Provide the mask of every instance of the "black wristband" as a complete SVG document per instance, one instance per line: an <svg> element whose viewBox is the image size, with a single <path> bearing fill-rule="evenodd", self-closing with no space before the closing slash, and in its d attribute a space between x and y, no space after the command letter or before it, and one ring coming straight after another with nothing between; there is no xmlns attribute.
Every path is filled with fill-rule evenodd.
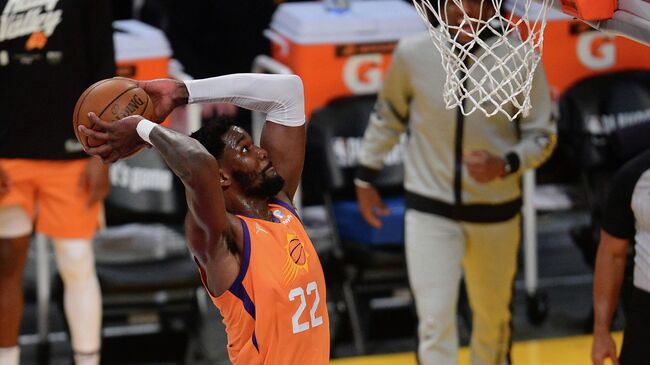
<svg viewBox="0 0 650 365"><path fill-rule="evenodd" d="M355 178L372 184L376 179L380 173L382 171L380 170L379 170L360 165L357 169L355 174Z"/></svg>
<svg viewBox="0 0 650 365"><path fill-rule="evenodd" d="M520 160L518 155L514 152L509 152L504 156L505 166L505 172L504 176L506 176L516 172L520 169Z"/></svg>

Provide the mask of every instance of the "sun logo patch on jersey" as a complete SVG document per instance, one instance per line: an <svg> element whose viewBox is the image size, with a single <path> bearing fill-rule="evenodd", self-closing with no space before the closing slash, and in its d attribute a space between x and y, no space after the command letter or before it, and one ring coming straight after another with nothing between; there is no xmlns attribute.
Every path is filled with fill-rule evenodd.
<svg viewBox="0 0 650 365"><path fill-rule="evenodd" d="M300 240L297 235L290 233L287 236L287 245L285 246L288 257L283 270L284 280L285 284L289 284L291 282L298 276L301 271L307 272L309 271L307 259L309 256L303 244Z"/></svg>

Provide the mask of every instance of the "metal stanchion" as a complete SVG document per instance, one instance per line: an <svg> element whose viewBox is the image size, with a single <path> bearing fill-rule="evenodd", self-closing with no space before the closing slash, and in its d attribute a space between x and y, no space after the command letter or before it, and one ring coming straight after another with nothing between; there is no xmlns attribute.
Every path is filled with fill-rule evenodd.
<svg viewBox="0 0 650 365"><path fill-rule="evenodd" d="M539 324L546 318L548 311L547 296L538 289L538 253L536 208L534 204L535 186L535 170L530 170L523 175L523 235L524 257L524 275L527 300L527 315L530 322L534 324Z"/></svg>
<svg viewBox="0 0 650 365"><path fill-rule="evenodd" d="M48 240L43 234L36 234L34 240L36 251L36 275L37 297L37 308L38 338L39 338L37 359L40 365L44 365L49 364L50 346L48 337L49 331L49 322L51 285L50 266L48 244Z"/></svg>

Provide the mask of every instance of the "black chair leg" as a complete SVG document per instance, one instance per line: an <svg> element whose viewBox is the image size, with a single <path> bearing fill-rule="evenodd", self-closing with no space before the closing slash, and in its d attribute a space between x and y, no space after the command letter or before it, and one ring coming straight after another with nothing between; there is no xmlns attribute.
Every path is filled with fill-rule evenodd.
<svg viewBox="0 0 650 365"><path fill-rule="evenodd" d="M353 336L355 347L355 349L360 356L366 353L365 340L361 322L360 314L353 289L350 281L346 281L343 285L343 290L344 300L346 304L349 318L352 329Z"/></svg>
<svg viewBox="0 0 650 365"><path fill-rule="evenodd" d="M51 345L49 341L43 341L38 343L37 348L37 363L40 365L49 365L50 361Z"/></svg>

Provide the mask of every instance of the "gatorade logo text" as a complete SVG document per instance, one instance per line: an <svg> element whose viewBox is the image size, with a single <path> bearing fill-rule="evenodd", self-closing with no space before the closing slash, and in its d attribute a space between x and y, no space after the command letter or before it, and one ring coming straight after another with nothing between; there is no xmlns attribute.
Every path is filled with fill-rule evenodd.
<svg viewBox="0 0 650 365"><path fill-rule="evenodd" d="M377 53L373 54L362 54L349 57L343 68L343 81L350 91L356 94L360 94L377 92L381 86L383 76L382 69L384 58L382 54Z"/></svg>
<svg viewBox="0 0 650 365"><path fill-rule="evenodd" d="M589 69L596 70L606 69L614 66L616 61L616 46L613 37L596 31L589 31L579 34L577 42L577 55L580 62Z"/></svg>

